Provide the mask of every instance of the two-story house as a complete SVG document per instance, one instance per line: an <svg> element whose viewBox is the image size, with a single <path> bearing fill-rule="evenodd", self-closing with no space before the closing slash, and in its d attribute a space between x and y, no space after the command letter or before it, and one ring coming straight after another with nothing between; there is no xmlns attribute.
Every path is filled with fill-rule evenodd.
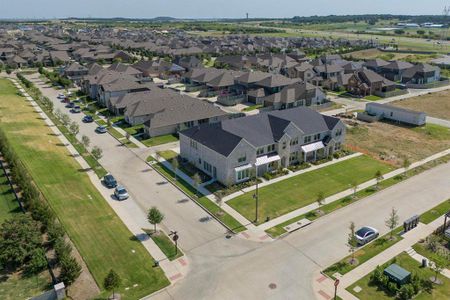
<svg viewBox="0 0 450 300"><path fill-rule="evenodd" d="M226 120L219 123L194 127L179 133L180 137L180 155L201 170L227 186L248 180L256 174L260 176L267 172L291 165L307 161L313 161L331 155L336 151L340 150L345 138L345 124L337 118L323 115L313 110L302 107L266 113L234 119Z"/></svg>

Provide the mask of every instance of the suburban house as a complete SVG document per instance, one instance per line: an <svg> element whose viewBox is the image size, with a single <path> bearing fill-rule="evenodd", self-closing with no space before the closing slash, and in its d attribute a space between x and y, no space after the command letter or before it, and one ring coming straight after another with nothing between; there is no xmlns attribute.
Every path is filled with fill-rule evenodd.
<svg viewBox="0 0 450 300"><path fill-rule="evenodd" d="M395 81L402 81L402 77L405 71L410 68L413 67L413 64L407 62L401 61L393 61L388 64L380 68L380 71L382 75L390 80Z"/></svg>
<svg viewBox="0 0 450 300"><path fill-rule="evenodd" d="M370 116L375 116L378 120L382 119L386 119L415 126L421 126L426 124L426 113L422 112L415 111L394 106L385 104L375 103L367 103L365 112Z"/></svg>
<svg viewBox="0 0 450 300"><path fill-rule="evenodd" d="M150 89L147 86L136 81L125 77L120 77L112 81L99 84L97 100L102 106L111 107L110 98L113 97L118 97L125 94L138 92L148 90Z"/></svg>
<svg viewBox="0 0 450 300"><path fill-rule="evenodd" d="M313 83L315 84L331 90L335 90L339 85L339 77L344 76L344 69L340 66L336 64L325 64L314 67L315 72L319 75L313 79Z"/></svg>
<svg viewBox="0 0 450 300"><path fill-rule="evenodd" d="M124 115L125 121L131 125L135 125L144 124L144 132L150 137L174 133L201 124L207 124L220 121L229 117L228 114L212 104L184 95L180 94L169 89L163 89L149 82L146 86L148 90L123 94L115 97L110 98L110 110L117 115Z"/></svg>
<svg viewBox="0 0 450 300"><path fill-rule="evenodd" d="M403 72L402 83L409 84L425 85L428 84L440 81L440 67L434 66L427 64L419 63L421 64L417 64Z"/></svg>
<svg viewBox="0 0 450 300"><path fill-rule="evenodd" d="M318 87L306 82L298 82L291 85L285 87L278 93L272 94L263 98L262 99L265 107L270 107L275 110L286 109L295 107L300 106L305 106L318 105L322 104L326 97L325 93Z"/></svg>
<svg viewBox="0 0 450 300"><path fill-rule="evenodd" d="M63 75L67 77L69 79L75 81L80 81L83 77L84 76L88 75L88 68L85 67L81 65L77 62L75 62L63 69Z"/></svg>
<svg viewBox="0 0 450 300"><path fill-rule="evenodd" d="M364 67L377 73L381 73L381 68L386 66L390 63L386 61L381 59L371 59L373 60L368 60L364 63Z"/></svg>
<svg viewBox="0 0 450 300"><path fill-rule="evenodd" d="M336 151L340 150L345 138L345 124L337 118L323 115L313 110L302 107L290 109L263 113L256 115L226 120L219 123L194 127L180 132L180 154L182 158L188 161L223 184L227 186L246 181L256 174L260 176L266 173L295 164L307 161L313 161L331 155Z"/></svg>
<svg viewBox="0 0 450 300"><path fill-rule="evenodd" d="M395 83L368 69L362 69L362 70L355 72L349 76L346 83L344 82L343 84L347 91L355 95L363 97L370 95L380 95L387 92L395 90L396 86Z"/></svg>

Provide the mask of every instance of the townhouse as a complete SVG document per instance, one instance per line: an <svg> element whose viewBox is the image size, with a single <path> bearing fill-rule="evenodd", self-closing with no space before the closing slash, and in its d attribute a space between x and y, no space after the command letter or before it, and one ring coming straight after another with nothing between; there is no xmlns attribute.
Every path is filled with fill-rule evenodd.
<svg viewBox="0 0 450 300"><path fill-rule="evenodd" d="M298 107L284 110L262 113L257 115L227 120L214 124L196 126L179 133L180 139L180 156L224 185L228 186L249 180L253 175L261 176L266 173L295 164L313 161L332 155L335 151L339 151L345 139L345 124L337 118L323 115L308 108Z"/></svg>

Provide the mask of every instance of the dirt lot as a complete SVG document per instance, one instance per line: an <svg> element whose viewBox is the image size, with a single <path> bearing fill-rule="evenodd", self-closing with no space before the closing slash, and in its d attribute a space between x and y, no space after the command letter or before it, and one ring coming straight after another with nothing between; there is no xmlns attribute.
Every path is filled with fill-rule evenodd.
<svg viewBox="0 0 450 300"><path fill-rule="evenodd" d="M412 162L420 160L433 154L444 150L450 148L450 129L430 124L423 127L419 127L413 128L385 122L367 123L345 121L354 125L347 129L346 145L353 150L365 153L375 158L389 162L398 167L402 165L403 160L406 158Z"/></svg>
<svg viewBox="0 0 450 300"><path fill-rule="evenodd" d="M403 100L392 102L389 104L396 106L414 110L423 111L427 113L427 115L439 118L450 120L450 90L446 90L444 91L438 92L421 96L411 98Z"/></svg>

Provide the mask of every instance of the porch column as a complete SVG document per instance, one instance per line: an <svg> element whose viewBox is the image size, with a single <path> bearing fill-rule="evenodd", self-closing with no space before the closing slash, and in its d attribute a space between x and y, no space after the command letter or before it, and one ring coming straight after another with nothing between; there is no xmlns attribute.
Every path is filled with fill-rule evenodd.
<svg viewBox="0 0 450 300"><path fill-rule="evenodd" d="M314 160L318 159L317 158L317 150L315 150L314 153Z"/></svg>
<svg viewBox="0 0 450 300"><path fill-rule="evenodd" d="M304 161L305 163L307 159L307 155L305 151L304 153Z"/></svg>

